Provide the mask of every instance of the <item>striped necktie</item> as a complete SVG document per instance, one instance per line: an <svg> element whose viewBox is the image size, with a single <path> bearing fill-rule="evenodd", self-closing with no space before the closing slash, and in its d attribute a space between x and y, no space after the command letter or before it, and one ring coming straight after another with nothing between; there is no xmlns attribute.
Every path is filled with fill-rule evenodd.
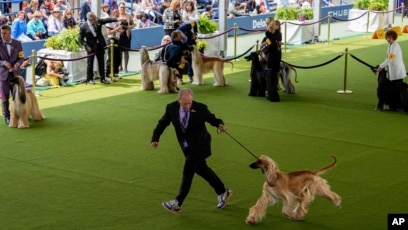
<svg viewBox="0 0 408 230"><path fill-rule="evenodd" d="M187 130L188 120L188 116L189 112L187 111L183 111L184 115L183 119L182 117L182 122L181 126L183 131L185 132L186 128Z"/></svg>

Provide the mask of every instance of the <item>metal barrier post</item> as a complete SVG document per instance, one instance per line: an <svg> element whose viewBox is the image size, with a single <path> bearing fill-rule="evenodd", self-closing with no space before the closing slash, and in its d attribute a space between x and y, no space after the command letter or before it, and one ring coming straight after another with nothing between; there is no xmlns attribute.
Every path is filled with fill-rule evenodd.
<svg viewBox="0 0 408 230"><path fill-rule="evenodd" d="M328 34L327 43L329 46L330 40L330 31L331 31L330 27L331 23L330 25L331 22L332 12L329 12L328 15Z"/></svg>
<svg viewBox="0 0 408 230"><path fill-rule="evenodd" d="M403 23L405 11L405 6L403 2L401 5L401 11L402 9L401 14L401 29L402 31L404 26Z"/></svg>
<svg viewBox="0 0 408 230"><path fill-rule="evenodd" d="M285 17L285 30L284 32L285 36L284 51L286 54L287 49L286 51L287 47L287 20Z"/></svg>
<svg viewBox="0 0 408 230"><path fill-rule="evenodd" d="M238 56L237 55L237 30L238 28L237 23L234 23L234 57Z"/></svg>
<svg viewBox="0 0 408 230"><path fill-rule="evenodd" d="M36 74L37 57L36 51L34 48L32 51L31 60L32 76L32 92L35 93L36 96L41 96L41 94L40 93L36 91L36 78L35 80Z"/></svg>
<svg viewBox="0 0 408 230"><path fill-rule="evenodd" d="M113 81L114 79L114 43L113 39L110 39L110 48L109 46L110 52L110 80Z"/></svg>
<svg viewBox="0 0 408 230"><path fill-rule="evenodd" d="M370 11L367 11L367 18L366 33L366 39L368 36L369 25Z"/></svg>
<svg viewBox="0 0 408 230"><path fill-rule="evenodd" d="M344 76L344 86L343 90L338 90L337 93L344 94L351 94L352 92L351 90L347 90L346 88L347 82L347 66L348 62L347 64L348 56L348 48L346 48L345 51L345 59Z"/></svg>
<svg viewBox="0 0 408 230"><path fill-rule="evenodd" d="M259 49L259 40L256 40L255 51L257 52Z"/></svg>

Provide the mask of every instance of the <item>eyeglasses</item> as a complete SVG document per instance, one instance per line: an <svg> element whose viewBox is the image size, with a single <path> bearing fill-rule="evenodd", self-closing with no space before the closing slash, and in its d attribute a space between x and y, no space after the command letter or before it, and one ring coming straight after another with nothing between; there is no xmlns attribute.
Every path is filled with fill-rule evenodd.
<svg viewBox="0 0 408 230"><path fill-rule="evenodd" d="M72 13L66 13L66 15L72 15Z"/></svg>
<svg viewBox="0 0 408 230"><path fill-rule="evenodd" d="M40 16L34 16L34 18L40 18Z"/></svg>
<svg viewBox="0 0 408 230"><path fill-rule="evenodd" d="M52 12L55 13L59 14L61 12L57 11Z"/></svg>

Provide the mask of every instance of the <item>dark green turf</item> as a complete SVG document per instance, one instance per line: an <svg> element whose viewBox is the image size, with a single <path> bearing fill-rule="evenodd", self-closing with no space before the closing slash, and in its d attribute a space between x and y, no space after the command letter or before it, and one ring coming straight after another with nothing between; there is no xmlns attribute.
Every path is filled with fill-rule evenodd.
<svg viewBox="0 0 408 230"><path fill-rule="evenodd" d="M209 127L213 140L213 155L208 162L234 193L224 210L216 210L216 196L207 183L197 176L179 215L174 215L162 209L161 202L174 198L178 190L183 162L183 157L175 138L173 127L169 127L163 135L158 150L150 147L151 132L164 111L165 105L176 99L176 94L160 95L153 91L140 91L140 74L124 78L118 83L108 85L81 85L43 91L39 101L47 120L31 123L32 128L23 130L7 128L4 124L0 124L0 229L254 229L244 223L248 210L260 196L263 179L261 172L247 167L255 159L225 134L217 134L213 127ZM310 211L304 222L293 222L280 215L281 203L271 207L265 219L255 229L387 229L387 213L407 213L408 116L397 112L374 112L376 104L376 76L367 68L348 56L347 88L354 92L348 95L338 94L337 90L343 89L345 58L343 57L329 65L314 69L299 69L295 95L281 94L281 103L272 103L263 98L249 97L248 71L250 64L244 60L234 62L234 70L225 69L228 87L214 88L209 74L203 86L182 85L194 89L196 100L206 103L213 112L224 120L231 135L257 155L266 154L276 160L283 171L303 169L318 169L332 162L331 155L337 156L338 165L323 176L337 193L343 197L342 209L337 209L330 203L319 197L310 205ZM386 41L357 37L333 42L329 45L319 44L295 48L282 55L284 60L296 65L311 66L330 60L348 48L350 53L373 65L380 63L385 57ZM405 51L408 46L407 34L398 39ZM408 52L404 52L406 62Z"/></svg>

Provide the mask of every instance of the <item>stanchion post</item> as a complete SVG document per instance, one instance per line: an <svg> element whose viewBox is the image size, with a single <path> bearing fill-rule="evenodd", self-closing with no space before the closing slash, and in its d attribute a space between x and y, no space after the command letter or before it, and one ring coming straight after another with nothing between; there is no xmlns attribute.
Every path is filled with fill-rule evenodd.
<svg viewBox="0 0 408 230"><path fill-rule="evenodd" d="M330 35L331 27L330 29L332 14L332 12L329 12L328 15L328 30L327 34L328 34L327 43L329 46L330 40Z"/></svg>
<svg viewBox="0 0 408 230"><path fill-rule="evenodd" d="M32 76L32 92L34 92L36 96L42 96L36 90L36 78L35 80L36 74L37 57L36 51L34 48L32 51L31 60Z"/></svg>
<svg viewBox="0 0 408 230"><path fill-rule="evenodd" d="M369 22L370 15L370 11L367 11L367 18L366 33L366 39L368 36L369 24L370 20Z"/></svg>
<svg viewBox="0 0 408 230"><path fill-rule="evenodd" d="M344 94L349 94L353 92L351 90L347 90L347 73L348 57L348 48L346 48L345 51L345 58L344 75L344 85L343 90L338 90L337 93Z"/></svg>
<svg viewBox="0 0 408 230"><path fill-rule="evenodd" d="M286 54L287 44L287 18L285 18L284 22L285 20L285 32L284 30L285 38L284 51Z"/></svg>
<svg viewBox="0 0 408 230"><path fill-rule="evenodd" d="M237 30L238 28L237 23L234 23L234 57L238 56L237 55Z"/></svg>
<svg viewBox="0 0 408 230"><path fill-rule="evenodd" d="M403 23L405 11L405 6L403 2L401 5L401 29L402 31L404 27Z"/></svg>
<svg viewBox="0 0 408 230"><path fill-rule="evenodd" d="M259 49L259 40L256 40L255 51L257 52Z"/></svg>
<svg viewBox="0 0 408 230"><path fill-rule="evenodd" d="M114 77L114 40L112 39L110 39L110 48L109 46L110 50L110 80L113 81ZM117 59L116 61L118 61Z"/></svg>

